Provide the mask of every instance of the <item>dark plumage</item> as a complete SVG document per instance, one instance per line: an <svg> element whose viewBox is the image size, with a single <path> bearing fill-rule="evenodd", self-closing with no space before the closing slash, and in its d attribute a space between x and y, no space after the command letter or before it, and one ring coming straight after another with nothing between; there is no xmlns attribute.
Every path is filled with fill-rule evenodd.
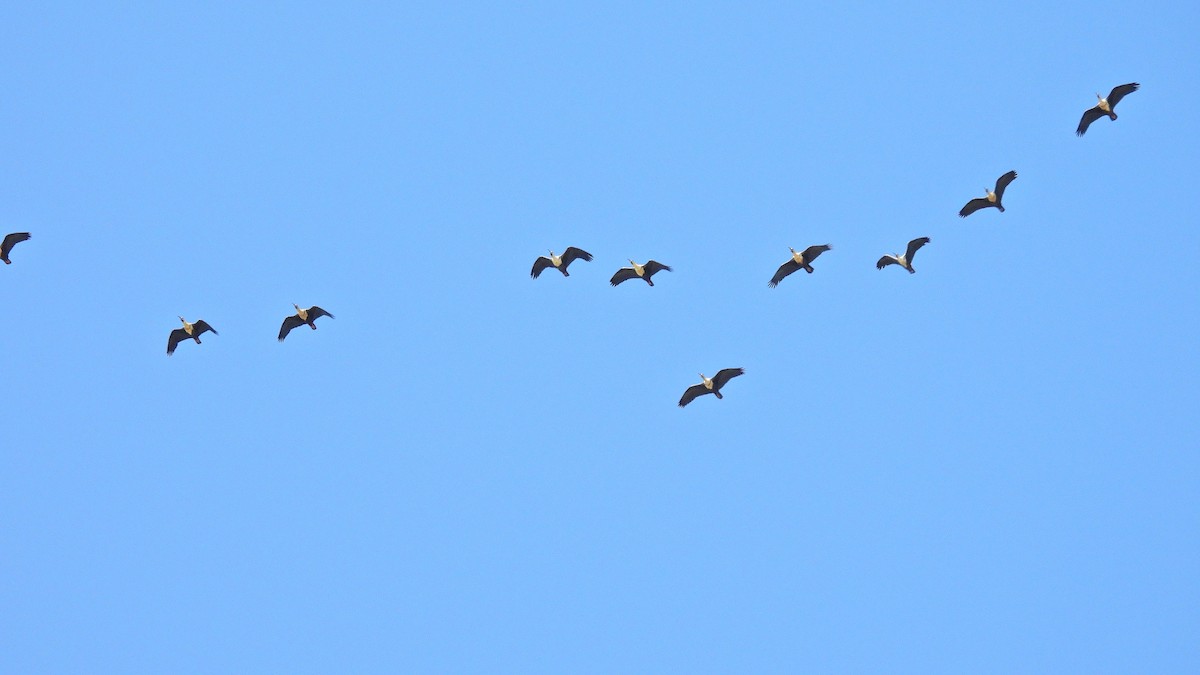
<svg viewBox="0 0 1200 675"><path fill-rule="evenodd" d="M1005 211L1002 202L1004 192L1007 187L1017 176L1016 171L1009 171L997 179L994 191L985 189L986 196L969 201L960 211L958 215L964 218L980 209L988 207L995 207L1001 212Z"/></svg>
<svg viewBox="0 0 1200 675"><path fill-rule="evenodd" d="M531 271L531 277L536 278L546 269L552 267L558 269L564 277L569 276L567 268L574 260L581 258L585 261L590 261L594 258L590 253L575 247L568 247L561 256L556 256L553 251L549 251L550 256L541 256L536 259Z"/></svg>
<svg viewBox="0 0 1200 675"><path fill-rule="evenodd" d="M318 329L314 321L321 316L327 316L331 318L335 318L334 316L318 306L313 306L307 309L301 309L298 305L294 304L297 313L285 318L278 335L278 341L282 342L293 328L307 324L313 330Z"/></svg>
<svg viewBox="0 0 1200 675"><path fill-rule="evenodd" d="M769 282L768 286L774 288L785 278L799 269L803 269L810 274L814 271L811 264L820 254L831 249L831 245L816 245L806 248L803 252L799 252L789 247L792 255L791 259L780 266L775 274Z"/></svg>
<svg viewBox="0 0 1200 675"><path fill-rule="evenodd" d="M730 368L721 370L710 379L701 374L702 382L686 389L678 404L680 408L684 407L696 398L706 394L713 394L719 399L723 398L720 390L730 379L744 374L744 368Z"/></svg>
<svg viewBox="0 0 1200 675"><path fill-rule="evenodd" d="M207 331L211 331L215 335L219 335L205 320L199 320L194 323L189 323L181 317L178 317L183 324L183 327L175 329L170 333L168 342L167 351L168 356L172 355L176 348L179 342L192 338L197 344L201 344L199 336Z"/></svg>
<svg viewBox="0 0 1200 675"><path fill-rule="evenodd" d="M629 260L632 266L619 269L610 280L610 284L615 287L627 280L641 277L650 287L654 286L652 279L653 275L660 271L672 271L672 268L654 260L650 260L643 265L639 265L633 261Z"/></svg>
<svg viewBox="0 0 1200 675"><path fill-rule="evenodd" d="M1136 82L1117 86L1112 89L1107 98L1102 98L1098 93L1096 94L1098 101L1097 105L1085 111L1076 130L1077 136L1082 136L1094 121L1107 115L1114 122L1118 117L1113 109L1124 96L1137 90L1141 86Z"/></svg>
<svg viewBox="0 0 1200 675"><path fill-rule="evenodd" d="M9 253L16 244L27 240L31 238L30 234L26 232L19 232L17 233L11 233L5 236L2 242L0 242L0 259L6 264L11 264L9 257Z"/></svg>
<svg viewBox="0 0 1200 675"><path fill-rule="evenodd" d="M922 237L909 241L905 255L885 255L877 261L877 269L882 270L887 266L893 264L899 265L905 269L910 273L915 273L915 269L912 266L912 260L916 253L921 247L930 242L930 237Z"/></svg>

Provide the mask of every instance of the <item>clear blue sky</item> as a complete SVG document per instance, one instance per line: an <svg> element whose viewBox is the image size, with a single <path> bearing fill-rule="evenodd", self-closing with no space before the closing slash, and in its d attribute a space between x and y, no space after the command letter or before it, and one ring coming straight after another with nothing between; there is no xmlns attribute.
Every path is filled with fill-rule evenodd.
<svg viewBox="0 0 1200 675"><path fill-rule="evenodd" d="M610 2L327 7L231 3L5 4L0 13L0 230L33 232L1 270L0 671L13 673L426 672L1193 672L1200 657L1200 463L1196 182L1200 10L1188 3L1116 2L822 6ZM1133 80L1143 85L1081 139L1072 132L1096 93ZM833 244L811 274L765 285L792 245ZM748 374L680 411L675 402L698 375L740 365ZM1010 168L1020 172L1004 203L961 221L955 212ZM275 335L293 303L322 306L338 316L277 344ZM596 259L531 281L534 257L574 244ZM672 264L654 286L606 283L627 258ZM163 353L178 315L208 320L221 334ZM873 263L917 236L932 236L912 275Z"/></svg>

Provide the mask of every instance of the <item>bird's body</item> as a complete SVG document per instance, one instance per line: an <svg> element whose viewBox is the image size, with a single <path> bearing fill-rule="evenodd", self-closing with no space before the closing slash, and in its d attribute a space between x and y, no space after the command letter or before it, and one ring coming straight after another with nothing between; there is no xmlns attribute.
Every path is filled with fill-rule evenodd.
<svg viewBox="0 0 1200 675"><path fill-rule="evenodd" d="M995 207L1001 212L1005 211L1002 200L1005 189L1017 176L1016 171L1009 171L997 179L995 190L985 189L986 196L969 201L959 212L960 217L965 217L982 208Z"/></svg>
<svg viewBox="0 0 1200 675"><path fill-rule="evenodd" d="M610 280L611 286L616 286L627 280L635 278L640 278L646 282L649 286L653 286L652 276L660 271L672 271L672 268L654 260L650 260L643 265L637 263L630 259L631 267L622 268L617 271Z"/></svg>
<svg viewBox="0 0 1200 675"><path fill-rule="evenodd" d="M790 247L791 259L780 266L775 274L769 282L768 286L774 288L785 278L799 269L803 269L810 274L814 271L811 264L820 254L831 249L830 244L810 246L800 253Z"/></svg>
<svg viewBox="0 0 1200 675"><path fill-rule="evenodd" d="M712 378L708 378L701 373L701 382L686 389L678 404L680 408L684 407L696 398L706 394L714 394L716 398L722 399L721 389L730 379L744 374L744 368L731 368L718 371Z"/></svg>
<svg viewBox="0 0 1200 675"><path fill-rule="evenodd" d="M886 255L880 258L877 262L877 269L883 270L887 265L896 264L907 270L911 274L916 272L912 265L912 260L916 253L921 247L930 242L930 237L923 237L909 241L905 254L899 255Z"/></svg>
<svg viewBox="0 0 1200 675"><path fill-rule="evenodd" d="M334 316L318 306L313 306L306 309L300 308L297 304L292 304L296 310L296 314L286 317L283 322L278 337L278 341L282 342L293 328L306 324L313 330L318 329L314 321L321 316L327 316L331 318L335 318Z"/></svg>
<svg viewBox="0 0 1200 675"><path fill-rule="evenodd" d="M6 235L0 243L0 260L7 264L11 264L9 257L10 252L17 243L25 241L31 238L30 234L26 232L19 232Z"/></svg>
<svg viewBox="0 0 1200 675"><path fill-rule="evenodd" d="M1128 94L1138 90L1141 85L1135 82L1117 86L1112 89L1107 97L1102 97L1098 92L1096 95L1098 102L1095 106L1085 111L1076 130L1077 137L1084 135L1092 123L1098 119L1106 116L1115 121L1118 117L1113 109L1122 98Z"/></svg>
<svg viewBox="0 0 1200 675"><path fill-rule="evenodd" d="M205 332L213 332L214 336L218 334L205 320L199 320L194 323L189 323L181 315L179 318L183 325L181 328L174 329L169 336L167 351L168 356L172 355L176 348L179 342L189 339L193 339L197 344L201 344L199 336Z"/></svg>
<svg viewBox="0 0 1200 675"><path fill-rule="evenodd" d="M536 279L546 269L552 267L561 272L564 277L569 276L568 267L573 261L580 258L586 261L590 261L594 258L590 253L575 247L568 247L561 256L556 255L553 251L549 251L550 256L541 256L536 259L531 271L531 277Z"/></svg>

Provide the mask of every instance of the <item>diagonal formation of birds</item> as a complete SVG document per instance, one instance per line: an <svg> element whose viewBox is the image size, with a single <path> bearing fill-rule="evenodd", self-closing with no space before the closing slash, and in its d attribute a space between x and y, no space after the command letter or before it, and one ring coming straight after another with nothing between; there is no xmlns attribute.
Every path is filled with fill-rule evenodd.
<svg viewBox="0 0 1200 675"><path fill-rule="evenodd" d="M1115 86L1106 98L1097 93L1098 103L1084 112L1076 130L1076 136L1083 136L1091 124L1103 116L1115 121L1117 117L1114 108L1125 96L1139 89L1140 85L1136 82ZM683 408L700 396L710 394L722 400L721 389L732 379L744 374L744 368L724 368L710 378L700 373L701 382L687 388L677 404ZM814 272L812 264L821 254L832 249L829 244L810 246L802 251L789 248L792 256L779 267L767 284L773 289L788 276L801 269L810 274ZM985 196L969 200L957 214L964 218L984 208L994 207L1002 214L1005 210L1002 201L1006 189L1018 176L1017 171L1009 171L998 178L993 189L985 189ZM551 249L548 256L538 256L533 265L530 276L535 279L544 271L552 268L569 278L568 267L576 260L593 261L593 254L571 245L559 256ZM671 267L655 260L640 264L629 258L630 266L618 269L609 280L614 287L633 279L641 279L650 287L654 287L653 276L662 271L672 272ZM208 331L218 336L217 331L202 318L192 323L179 316L182 326L171 331L168 338L167 355L172 355L180 342L190 339L201 345L200 336ZM283 320L277 339L282 343L293 328L305 325L316 331L316 319L323 316L335 317L317 305L305 309L293 304L296 312ZM885 254L877 261L876 268L881 270L890 265L898 265L912 274L916 271L912 264L916 252L931 241L928 236L909 240L904 254ZM28 231L7 234L0 243L0 261L11 265L10 254L15 245L32 238Z"/></svg>

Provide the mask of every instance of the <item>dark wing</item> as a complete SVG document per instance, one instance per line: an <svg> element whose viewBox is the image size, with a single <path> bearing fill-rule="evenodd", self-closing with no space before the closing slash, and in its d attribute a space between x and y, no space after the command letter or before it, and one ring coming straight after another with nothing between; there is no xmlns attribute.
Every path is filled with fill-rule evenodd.
<svg viewBox="0 0 1200 675"><path fill-rule="evenodd" d="M822 253L831 249L830 245L815 245L807 248L803 251L802 256L805 262L806 263L810 264Z"/></svg>
<svg viewBox="0 0 1200 675"><path fill-rule="evenodd" d="M997 199L997 203L1001 202L1004 192L1007 187L1017 176L1017 172L1013 171L1009 171L997 179L996 185L994 190Z"/></svg>
<svg viewBox="0 0 1200 675"><path fill-rule="evenodd" d="M175 351L176 347L179 342L191 338L183 328L179 328L172 331L169 336L167 351L167 355L170 356Z"/></svg>
<svg viewBox="0 0 1200 675"><path fill-rule="evenodd" d="M744 374L744 368L730 368L721 370L712 378L714 386L714 389L721 389L730 379Z"/></svg>
<svg viewBox="0 0 1200 675"><path fill-rule="evenodd" d="M327 316L331 318L335 318L334 316L325 310L317 306L312 306L307 311L310 322L322 316Z"/></svg>
<svg viewBox="0 0 1200 675"><path fill-rule="evenodd" d="M585 261L590 261L594 258L591 254L581 249L574 247L568 247L561 257L563 267L565 267L575 260L581 258Z"/></svg>
<svg viewBox="0 0 1200 675"><path fill-rule="evenodd" d="M30 239L30 234L26 232L20 233L11 233L4 237L3 241L0 244L0 257L7 257L9 253L15 244Z"/></svg>
<svg viewBox="0 0 1200 675"><path fill-rule="evenodd" d="M290 315L283 322L278 337L278 341L282 342L292 329L305 324L305 322L296 315Z"/></svg>
<svg viewBox="0 0 1200 675"><path fill-rule="evenodd" d="M612 286L616 286L625 281L631 279L639 277L632 268L620 268L609 281Z"/></svg>
<svg viewBox="0 0 1200 675"><path fill-rule="evenodd" d="M985 198L977 198L968 202L960 211L958 215L965 218L979 209L996 205Z"/></svg>
<svg viewBox="0 0 1200 675"><path fill-rule="evenodd" d="M878 260L876 265L877 269L882 270L887 266L893 264L899 264L898 260L894 257L890 255L884 255Z"/></svg>
<svg viewBox="0 0 1200 675"><path fill-rule="evenodd" d="M768 284L769 287L775 287L785 278L799 269L800 265L793 259L790 259L780 266L777 271Z"/></svg>
<svg viewBox="0 0 1200 675"><path fill-rule="evenodd" d="M549 267L553 267L553 263L546 256L541 256L536 259L531 271L531 277L536 279L540 275L542 271Z"/></svg>
<svg viewBox="0 0 1200 675"><path fill-rule="evenodd" d="M666 271L671 272L672 268L671 267L658 262L654 260L649 260L643 267L646 277L650 277L654 274L660 271Z"/></svg>
<svg viewBox="0 0 1200 675"><path fill-rule="evenodd" d="M194 335L198 336L207 331L213 332L215 335L219 335L205 320L198 320L193 325Z"/></svg>
<svg viewBox="0 0 1200 675"><path fill-rule="evenodd" d="M1109 105L1110 109L1115 107L1124 96L1137 90L1141 85L1137 83L1128 83L1113 88L1106 99Z"/></svg>
<svg viewBox="0 0 1200 675"><path fill-rule="evenodd" d="M678 403L679 407L684 407L699 396L710 393L712 393L703 383L693 385L686 390Z"/></svg>
<svg viewBox="0 0 1200 675"><path fill-rule="evenodd" d="M916 252L924 245L930 242L930 237L923 237L921 238L915 239L909 242L906 252L905 257L908 263L911 265Z"/></svg>
<svg viewBox="0 0 1200 675"><path fill-rule="evenodd" d="M1097 106L1089 109L1084 113L1078 126L1076 132L1077 136L1082 136L1093 122L1101 117L1106 116L1106 113Z"/></svg>

